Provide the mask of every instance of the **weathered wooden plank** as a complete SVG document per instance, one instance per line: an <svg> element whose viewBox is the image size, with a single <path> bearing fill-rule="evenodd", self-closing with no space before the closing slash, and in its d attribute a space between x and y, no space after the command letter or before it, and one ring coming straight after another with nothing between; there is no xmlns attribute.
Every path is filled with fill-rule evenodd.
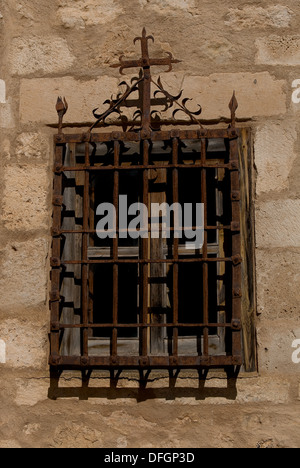
<svg viewBox="0 0 300 468"><path fill-rule="evenodd" d="M254 217L254 204L253 206L254 192L253 175L254 169L252 145L252 139L250 129L242 129L239 141L240 174L241 214L241 254L243 259L242 266L242 326L243 344L244 364L245 370L250 372L257 370L256 327L255 319L256 315L256 295L255 272Z"/></svg>

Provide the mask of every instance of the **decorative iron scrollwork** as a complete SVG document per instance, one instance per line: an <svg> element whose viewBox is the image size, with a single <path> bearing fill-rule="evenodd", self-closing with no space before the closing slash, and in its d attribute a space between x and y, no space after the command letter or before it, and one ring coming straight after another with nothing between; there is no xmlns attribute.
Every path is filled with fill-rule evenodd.
<svg viewBox="0 0 300 468"><path fill-rule="evenodd" d="M148 41L154 42L154 37L146 33L145 27L142 32L142 36L134 38L134 45L137 41L141 41L141 58L134 60L126 60L124 55L121 56L118 64L111 65L112 68L118 68L122 76L125 69L136 68L140 69L139 76L132 78L129 85L126 81L122 81L119 86L126 86L125 92L121 92L105 101L103 105L108 105L108 109L100 113L99 108L95 108L92 112L96 121L90 126L89 133L99 125L104 126L111 124L106 122L107 118L114 114L118 116L117 124L122 126L124 132L131 131L138 131L142 130L146 136L152 130L159 130L162 125L177 125L183 121L178 119L178 114L183 114L190 119L184 119L188 123L198 125L201 129L203 128L198 118L202 112L202 107L198 104L198 110L193 111L186 105L193 100L187 97L183 98L183 90L174 96L164 88L161 77L156 81L151 77L151 66L169 66L167 72L171 72L173 63L180 63L180 60L174 59L171 53L167 52L168 57L154 59L150 58L148 48ZM62 134L63 118L68 109L68 105L65 98L59 97L57 103L56 108L59 118L58 133ZM133 114L131 120L123 112L122 107L128 106L127 99L135 92L139 92L139 98L134 104L137 109ZM229 106L231 113L231 121L230 126L234 131L236 123L236 111L238 107L238 103L234 92L231 100ZM153 101L151 97L151 83L156 89L154 92L154 106L164 106L161 110L151 108ZM164 120L163 113L168 111L174 106L172 119ZM163 99L158 99L161 95Z"/></svg>

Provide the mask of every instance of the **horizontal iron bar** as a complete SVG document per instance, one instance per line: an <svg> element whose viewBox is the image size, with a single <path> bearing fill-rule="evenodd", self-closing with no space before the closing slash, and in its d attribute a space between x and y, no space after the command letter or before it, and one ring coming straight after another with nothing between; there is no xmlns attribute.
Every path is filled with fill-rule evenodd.
<svg viewBox="0 0 300 468"><path fill-rule="evenodd" d="M133 356L129 357L117 356L108 357L92 356L83 358L80 356L60 356L54 355L50 357L50 365L66 368L76 368L80 369L88 367L93 368L104 368L109 369L113 367L124 368L173 368L190 368L213 367L234 366L238 366L242 365L242 360L241 356L156 356L147 357L143 356Z"/></svg>
<svg viewBox="0 0 300 468"><path fill-rule="evenodd" d="M171 126L194 126L196 121L187 120L163 119L157 122L152 120L152 125ZM222 123L228 124L232 123L232 119L223 117L218 119L195 119L199 125L216 125ZM67 123L63 123L62 128L90 128L96 122L69 122ZM123 127L125 123L120 120L108 120L104 122L100 122L97 126L97 128L107 128L108 126L115 127ZM126 122L128 127L135 127L140 128L142 124L140 120L130 120ZM236 118L236 123L245 123L253 121L249 118ZM47 124L48 127L57 129L59 124Z"/></svg>
<svg viewBox="0 0 300 468"><path fill-rule="evenodd" d="M202 129L198 130L180 130L158 131L151 131L146 139L153 141L166 141L174 138L178 138L182 140L190 140L218 138L228 139L237 138L240 133L239 129ZM138 142L144 139L141 135L141 132L115 132L103 133L94 133L64 134L54 135L54 141L58 144L91 142L89 143L108 142L114 140L125 141L134 141Z"/></svg>
<svg viewBox="0 0 300 468"><path fill-rule="evenodd" d="M149 165L145 166L141 165L121 166L115 166L111 165L107 166L87 166L83 165L79 166L63 166L59 168L54 167L54 172L68 172L101 171L122 171L145 170L145 169L152 170L165 169L169 170L176 169L200 169L204 168L209 169L221 169L236 170L236 165L228 164L200 164L181 164L173 165L175 164L161 165Z"/></svg>
<svg viewBox="0 0 300 468"><path fill-rule="evenodd" d="M136 264L165 264L188 263L196 263L219 262L235 262L231 257L227 258L206 258L184 259L165 259L161 260L147 259L132 259L120 260L122 259L116 260L111 259L99 260L87 260L85 261L81 260L77 260L61 261L62 266L63 265L90 264L131 264L129 263Z"/></svg>
<svg viewBox="0 0 300 468"><path fill-rule="evenodd" d="M87 233L91 234L95 234L98 232L104 232L108 233L113 232L120 233L129 232L127 233L133 232L137 232L143 229L138 227L135 229L129 229L131 228L125 229L126 228L118 229L109 229L101 231L93 229L87 230L69 230L65 229L59 230L59 234L83 234ZM170 227L166 229L162 228L158 229L149 228L149 232L161 232L167 230L172 232L176 230L177 231L182 231L195 230L200 228L196 226L187 226L181 228ZM218 226L206 226L202 229L207 230L230 230L232 229L231 225L220 225Z"/></svg>
<svg viewBox="0 0 300 468"><path fill-rule="evenodd" d="M172 323L163 324L159 323L147 324L140 323L130 324L87 324L89 325L81 324L67 324L59 323L59 329L69 329L92 328L90 329L97 328L142 328L203 328L207 327L212 328L232 328L232 324L228 323L213 323L203 324L195 323L197 324L187 323L189 324L184 323L180 323L176 324ZM151 313L151 308L149 308L149 313Z"/></svg>

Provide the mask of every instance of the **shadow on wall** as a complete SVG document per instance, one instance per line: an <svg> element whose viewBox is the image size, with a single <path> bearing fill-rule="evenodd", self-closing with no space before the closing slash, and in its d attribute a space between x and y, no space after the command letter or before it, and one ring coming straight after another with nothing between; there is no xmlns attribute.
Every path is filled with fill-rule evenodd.
<svg viewBox="0 0 300 468"><path fill-rule="evenodd" d="M55 400L61 398L77 398L80 400L88 400L94 398L101 398L111 400L120 399L134 399L139 402L156 399L174 400L178 398L193 398L200 401L209 398L222 398L234 401L237 397L237 379L240 371L240 367L231 367L225 369L227 380L227 385L224 389L224 379L222 379L222 388L214 387L206 387L208 372L207 370L199 370L198 387L188 385L183 387L184 379L191 380L180 376L180 371L169 371L169 382L168 386L149 388L148 385L159 379L151 378L151 371L140 371L140 377L136 386L132 387L128 386L121 388L117 386L122 380L122 370L114 371L110 371L110 386L95 386L95 379L91 387L92 371L81 371L81 387L75 386L62 387L60 385L62 378L62 372L55 371L51 371L50 378L50 387L48 393L49 399ZM179 377L181 381L180 387L176 387ZM98 380L103 382L103 378Z"/></svg>

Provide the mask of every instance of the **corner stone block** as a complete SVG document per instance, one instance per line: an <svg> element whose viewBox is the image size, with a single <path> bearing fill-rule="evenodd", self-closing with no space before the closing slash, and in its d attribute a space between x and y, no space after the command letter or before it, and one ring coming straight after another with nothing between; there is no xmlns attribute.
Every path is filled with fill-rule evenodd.
<svg viewBox="0 0 300 468"><path fill-rule="evenodd" d="M274 191L279 192L288 188L288 179L294 163L297 157L297 154L294 148L297 138L296 124L288 122L279 122L275 123L268 123L258 128L255 137L255 163L257 168L258 176L256 189L257 195Z"/></svg>

